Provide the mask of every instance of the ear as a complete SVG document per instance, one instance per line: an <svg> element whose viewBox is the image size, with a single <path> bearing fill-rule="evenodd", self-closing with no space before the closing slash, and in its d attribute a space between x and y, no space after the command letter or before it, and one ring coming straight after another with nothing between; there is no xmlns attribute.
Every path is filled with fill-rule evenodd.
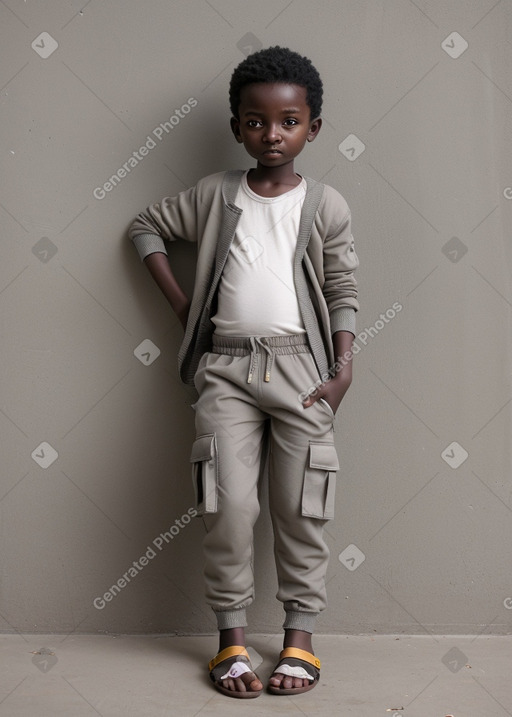
<svg viewBox="0 0 512 717"><path fill-rule="evenodd" d="M243 140L240 133L240 122L237 118L233 117L232 117L230 121L230 123L231 129L235 138L238 143L242 143L244 141Z"/></svg>
<svg viewBox="0 0 512 717"><path fill-rule="evenodd" d="M308 143L309 142L313 141L318 134L322 125L322 120L320 116L310 123L310 126L307 138Z"/></svg>

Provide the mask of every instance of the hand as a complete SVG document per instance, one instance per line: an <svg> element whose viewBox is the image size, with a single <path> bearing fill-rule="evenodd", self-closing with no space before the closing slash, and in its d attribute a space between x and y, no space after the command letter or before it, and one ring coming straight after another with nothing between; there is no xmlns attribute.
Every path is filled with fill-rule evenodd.
<svg viewBox="0 0 512 717"><path fill-rule="evenodd" d="M333 412L335 414L352 381L352 375L351 370L346 371L346 367L329 381L320 385L317 389L314 395L311 395L303 401L303 407L308 408L321 398L327 401Z"/></svg>
<svg viewBox="0 0 512 717"><path fill-rule="evenodd" d="M338 409L340 404L352 381L352 360L351 353L354 336L350 331L341 330L334 333L333 338L333 344L334 354L341 366L333 378L319 386L313 395L310 396L302 403L305 408L309 407L316 401L323 397L327 402L335 414Z"/></svg>

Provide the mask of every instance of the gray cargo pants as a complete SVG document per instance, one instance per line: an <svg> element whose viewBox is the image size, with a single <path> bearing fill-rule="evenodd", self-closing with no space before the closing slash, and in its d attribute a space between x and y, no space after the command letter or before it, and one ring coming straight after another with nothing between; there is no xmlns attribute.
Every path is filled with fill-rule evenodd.
<svg viewBox="0 0 512 717"><path fill-rule="evenodd" d="M245 609L253 600L253 528L259 513L258 489L265 423L269 420L269 506L274 532L274 548L278 582L277 598L283 603L286 614L284 627L313 631L315 618L326 606L325 579L329 550L323 539L323 527L334 515L335 482L338 459L333 439L333 413L327 402L320 400L305 409L298 396L318 381L319 374L304 335L283 335L267 337L222 337L214 334L212 351L203 355L193 380L200 397L195 405L196 439L193 444L191 459L198 514L203 517L206 533L203 544L205 560L206 599L216 614L219 629L247 626Z"/></svg>

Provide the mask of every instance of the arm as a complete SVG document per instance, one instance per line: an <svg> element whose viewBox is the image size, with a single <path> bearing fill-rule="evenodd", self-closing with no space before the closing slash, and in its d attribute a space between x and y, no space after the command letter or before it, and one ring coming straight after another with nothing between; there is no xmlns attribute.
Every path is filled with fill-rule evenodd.
<svg viewBox="0 0 512 717"><path fill-rule="evenodd" d="M352 346L355 336L355 314L359 308L357 284L354 275L359 263L354 244L351 227L351 216L349 207L343 197L329 187L325 187L331 196L331 205L335 208L328 224L327 236L324 242L323 257L325 282L322 289L329 313L335 362L331 368L336 372L332 378L318 387L316 391L303 404L306 408L320 398L324 398L329 404L335 414L352 381Z"/></svg>
<svg viewBox="0 0 512 717"><path fill-rule="evenodd" d="M165 245L167 241L173 241L179 238L196 241L198 232L196 205L196 188L192 187L174 197L166 197L159 202L151 205L137 216L128 230L128 234L152 277L168 301L183 327L186 327L191 302L177 282L169 264Z"/></svg>
<svg viewBox="0 0 512 717"><path fill-rule="evenodd" d="M161 252L154 252L145 257L144 262L151 274L153 278L165 296L184 328L186 327L187 320L190 307L190 301L181 288L175 278L168 261L167 255Z"/></svg>

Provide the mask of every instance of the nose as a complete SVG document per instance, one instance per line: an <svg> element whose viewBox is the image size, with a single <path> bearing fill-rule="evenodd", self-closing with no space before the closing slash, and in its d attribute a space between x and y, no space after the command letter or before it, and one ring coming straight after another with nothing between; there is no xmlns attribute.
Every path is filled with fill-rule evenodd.
<svg viewBox="0 0 512 717"><path fill-rule="evenodd" d="M273 144L281 141L281 136L279 124L269 124L264 134L264 141Z"/></svg>

